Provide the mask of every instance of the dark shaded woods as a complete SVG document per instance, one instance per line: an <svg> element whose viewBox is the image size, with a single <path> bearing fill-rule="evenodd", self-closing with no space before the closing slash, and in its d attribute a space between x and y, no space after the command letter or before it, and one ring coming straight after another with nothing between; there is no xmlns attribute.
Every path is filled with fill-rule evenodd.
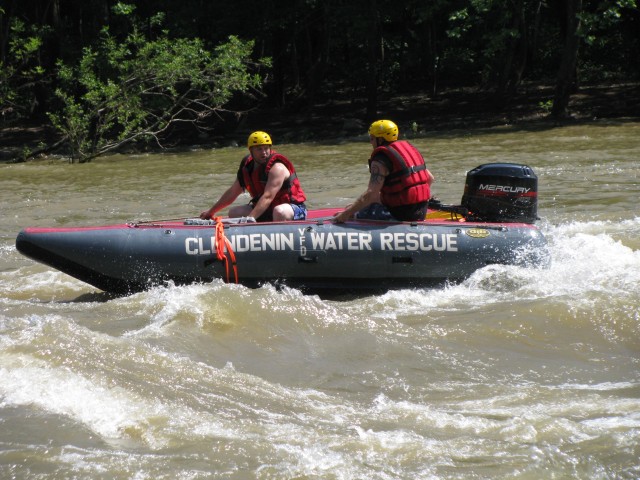
<svg viewBox="0 0 640 480"><path fill-rule="evenodd" d="M212 49L231 34L255 41L255 58L271 57L272 67L255 66L264 80L262 89L229 104L228 112L215 119L214 137L224 141L238 128L247 128L255 122L286 123L288 132L301 126L298 141L316 137L337 138L383 114L395 114L408 125L417 123L419 128L437 127L439 117L443 124L458 125L480 121L507 122L550 116L557 120L596 115L593 104L588 112L580 102L581 87L597 85L634 90L640 76L637 54L640 49L640 13L635 0L434 0L405 0L396 2L331 0L255 1L186 0L179 3L171 0L130 1L134 15L144 20L163 12L163 26L148 20L144 34L151 38L161 28L176 38L200 38ZM42 46L31 52L24 47L24 78L1 76L3 136L14 126L43 123L44 113L53 108L57 60L71 63L98 39L105 25L114 36L125 26L112 10L119 2L104 0L4 0L0 10L0 59L5 67L18 60L11 48L16 38L41 37ZM198 141L197 132L179 132L188 142ZM12 104L7 104L7 88L17 89ZM596 99L602 91L592 88L583 94ZM338 130L319 132L316 123Z"/></svg>

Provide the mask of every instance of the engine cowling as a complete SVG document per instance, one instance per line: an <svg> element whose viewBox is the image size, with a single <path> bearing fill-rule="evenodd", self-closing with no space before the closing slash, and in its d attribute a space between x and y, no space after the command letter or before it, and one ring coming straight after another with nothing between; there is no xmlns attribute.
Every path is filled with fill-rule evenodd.
<svg viewBox="0 0 640 480"><path fill-rule="evenodd" d="M532 168L525 165L509 163L491 163L478 166L467 173L464 191L461 204L469 211L468 219L480 221L501 222L511 223L520 222L533 224L538 219L537 208L538 179Z"/></svg>

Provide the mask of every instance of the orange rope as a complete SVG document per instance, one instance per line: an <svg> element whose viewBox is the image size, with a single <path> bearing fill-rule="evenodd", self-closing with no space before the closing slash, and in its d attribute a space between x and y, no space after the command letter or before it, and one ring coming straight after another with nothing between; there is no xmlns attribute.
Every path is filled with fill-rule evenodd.
<svg viewBox="0 0 640 480"><path fill-rule="evenodd" d="M216 224L215 229L216 251L217 259L224 262L226 274L225 280L228 284L230 279L229 272L229 258L231 261L235 279L235 283L238 283L238 274L235 254L233 251L231 244L224 234L224 225L221 220L221 217L215 217ZM225 245L228 254L228 258L225 254Z"/></svg>

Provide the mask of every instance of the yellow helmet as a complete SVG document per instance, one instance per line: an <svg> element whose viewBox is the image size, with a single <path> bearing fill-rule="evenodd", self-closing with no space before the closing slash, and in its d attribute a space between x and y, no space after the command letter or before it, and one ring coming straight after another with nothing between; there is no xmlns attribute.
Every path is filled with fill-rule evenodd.
<svg viewBox="0 0 640 480"><path fill-rule="evenodd" d="M381 137L390 142L397 141L399 132L397 125L393 122L389 120L380 120L373 122L369 128L369 134L375 137Z"/></svg>
<svg viewBox="0 0 640 480"><path fill-rule="evenodd" d="M270 137L266 132L260 131L255 131L249 135L247 145L249 148L254 146L265 145L272 145L272 141Z"/></svg>

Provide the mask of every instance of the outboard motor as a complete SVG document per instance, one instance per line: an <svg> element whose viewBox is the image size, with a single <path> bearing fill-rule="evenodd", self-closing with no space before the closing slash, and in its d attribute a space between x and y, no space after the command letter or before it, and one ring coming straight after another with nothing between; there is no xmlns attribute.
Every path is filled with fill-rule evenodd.
<svg viewBox="0 0 640 480"><path fill-rule="evenodd" d="M533 224L537 219L537 177L531 168L525 165L506 163L491 163L478 166L467 173L464 192L461 205L469 211L468 219L475 221L506 222L512 223L520 222Z"/></svg>

